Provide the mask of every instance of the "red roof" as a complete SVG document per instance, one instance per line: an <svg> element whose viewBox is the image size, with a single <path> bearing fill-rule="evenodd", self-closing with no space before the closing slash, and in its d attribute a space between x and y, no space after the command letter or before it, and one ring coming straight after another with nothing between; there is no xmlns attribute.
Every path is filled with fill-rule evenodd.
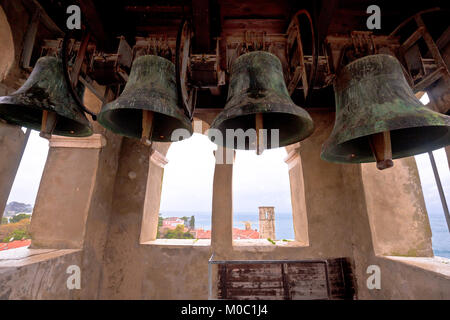
<svg viewBox="0 0 450 320"><path fill-rule="evenodd" d="M233 240L253 239L260 239L260 236L258 231L256 230L245 230L234 228L233 229Z"/></svg>
<svg viewBox="0 0 450 320"><path fill-rule="evenodd" d="M211 230L208 230L198 229L194 231L194 237L197 239L211 239Z"/></svg>
<svg viewBox="0 0 450 320"><path fill-rule="evenodd" d="M256 230L244 230L236 228L233 228L233 238L234 240L253 239L259 239L259 232ZM211 239L211 230L208 230L198 229L194 231L194 237L197 239Z"/></svg>
<svg viewBox="0 0 450 320"><path fill-rule="evenodd" d="M29 246L31 244L31 240L29 239L27 240L23 240L15 241L7 243L0 243L0 251L3 251L17 248Z"/></svg>

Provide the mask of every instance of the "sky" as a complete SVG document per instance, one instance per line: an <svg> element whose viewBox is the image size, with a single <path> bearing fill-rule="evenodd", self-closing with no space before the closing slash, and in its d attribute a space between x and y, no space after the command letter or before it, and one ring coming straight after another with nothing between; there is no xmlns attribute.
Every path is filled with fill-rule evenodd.
<svg viewBox="0 0 450 320"><path fill-rule="evenodd" d="M195 134L190 139L172 144L167 155L169 162L165 167L160 212L190 212L194 211L203 212L210 212L212 204L212 191L215 160L213 153L217 148L205 135ZM233 205L235 212L256 212L259 206L276 206L279 212L291 212L288 166L284 161L287 155L284 148L267 150L259 157L254 151L237 151L233 173Z"/></svg>
<svg viewBox="0 0 450 320"><path fill-rule="evenodd" d="M193 138L172 144L167 155L169 162L166 166L164 176L160 212L211 212L212 188L215 162L213 152L217 147L204 135L194 134ZM233 204L234 212L256 212L258 206L275 206L278 212L291 212L290 190L287 165L284 161L286 152L284 148L272 150L266 150L262 156L258 156L252 151L237 151L233 175ZM33 130L23 156L8 202L15 201L34 204L48 152L48 141L39 137L39 133ZM425 198L429 214L444 219L441 203L428 156L424 154L416 157ZM447 199L450 199L450 174L444 149L434 151Z"/></svg>

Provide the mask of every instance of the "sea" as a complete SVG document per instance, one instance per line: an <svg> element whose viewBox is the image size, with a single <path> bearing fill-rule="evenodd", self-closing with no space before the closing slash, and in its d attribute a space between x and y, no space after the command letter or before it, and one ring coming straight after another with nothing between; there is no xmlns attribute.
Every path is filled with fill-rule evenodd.
<svg viewBox="0 0 450 320"><path fill-rule="evenodd" d="M450 233L447 227L445 216L442 213L438 214L429 214L432 233L432 241L434 254L441 257L450 258ZM292 240L295 238L294 233L291 213L276 212L275 226L276 240ZM195 216L195 224L197 229L202 228L205 230L211 230L211 214L204 212L197 213L193 212L174 212L161 212L161 215L166 218L171 217ZM234 228L245 229L245 222L251 222L252 228L259 230L259 218L257 213L253 212L239 212L233 214L233 224Z"/></svg>

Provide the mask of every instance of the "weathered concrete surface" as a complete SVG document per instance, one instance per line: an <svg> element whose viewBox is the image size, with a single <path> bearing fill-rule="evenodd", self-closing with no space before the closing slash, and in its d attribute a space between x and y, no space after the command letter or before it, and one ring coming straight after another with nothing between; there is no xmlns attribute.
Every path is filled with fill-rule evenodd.
<svg viewBox="0 0 450 320"><path fill-rule="evenodd" d="M141 294L139 288L142 282L141 275L144 269L140 263L134 263L140 259L139 254L141 224L144 207L149 166L150 148L141 144L137 139L124 138L122 144L119 160L119 164L113 192L113 203L104 260L104 268L101 291L101 298L125 298L138 299Z"/></svg>
<svg viewBox="0 0 450 320"><path fill-rule="evenodd" d="M212 215L211 222L212 226L211 231L211 242L214 253L220 257L223 253L232 250L232 245L233 241L232 237L233 219L233 214L232 183L234 154L232 158L229 156L227 162L227 148L219 147L215 154L216 156L216 161L213 184Z"/></svg>
<svg viewBox="0 0 450 320"><path fill-rule="evenodd" d="M0 252L0 300L45 299L73 299L75 291L67 289L67 280L70 275L66 273L68 267L72 265L80 265L81 252L78 250L30 250L23 248Z"/></svg>
<svg viewBox="0 0 450 320"><path fill-rule="evenodd" d="M15 50L14 45L13 38L10 26L5 13L2 7L0 7L0 42L2 45L2 53L0 56L0 81L2 81L5 77L14 62L15 54Z"/></svg>
<svg viewBox="0 0 450 320"><path fill-rule="evenodd" d="M416 163L414 158L407 158L396 161L394 168L380 172L373 164L362 164L362 174L367 207L376 254L380 255L433 257L431 238L432 235Z"/></svg>
<svg viewBox="0 0 450 320"><path fill-rule="evenodd" d="M70 138L58 137L59 144L65 147L50 147L49 153L42 177L34 209L31 226L32 248L82 248L84 241L86 224L99 168L101 148L95 141L98 136L93 136L84 139L85 147L79 146L76 140ZM101 101L87 89L84 99L86 106L97 112L101 106Z"/></svg>
<svg viewBox="0 0 450 320"><path fill-rule="evenodd" d="M149 165L148 180L147 178L146 193L144 207L144 211L142 219L142 225L140 237L140 243L156 240L158 228L158 224L160 209L159 211L162 189L162 185L164 173L164 163L157 157L151 156ZM169 143L155 143L151 147L162 156L165 157L171 144Z"/></svg>
<svg viewBox="0 0 450 320"><path fill-rule="evenodd" d="M296 144L286 148L288 155L285 161L288 165L289 169L289 175L291 198L294 233L296 242L301 245L305 246L309 246L308 222L305 198L305 189L304 185L302 161L301 159L299 150L300 144Z"/></svg>
<svg viewBox="0 0 450 320"><path fill-rule="evenodd" d="M30 231L33 239L32 248L81 248L83 243L86 221L91 199L93 186L97 173L100 149L54 148L50 148L48 157L43 174L35 205Z"/></svg>
<svg viewBox="0 0 450 320"><path fill-rule="evenodd" d="M20 58L21 58L24 39L30 19L28 12L23 5L21 1L0 0L0 4L6 16L9 26L13 26L14 30L11 34L13 42L13 48L7 47L10 48L10 52L5 52L6 56L10 56L11 52L14 56L14 59L4 79L2 78L4 84L11 88L18 89L27 77L28 72L20 68ZM2 55L4 49L2 41Z"/></svg>
<svg viewBox="0 0 450 320"><path fill-rule="evenodd" d="M18 169L29 135L29 131L26 135L19 127L6 124L0 121L0 199L0 221L2 216Z"/></svg>

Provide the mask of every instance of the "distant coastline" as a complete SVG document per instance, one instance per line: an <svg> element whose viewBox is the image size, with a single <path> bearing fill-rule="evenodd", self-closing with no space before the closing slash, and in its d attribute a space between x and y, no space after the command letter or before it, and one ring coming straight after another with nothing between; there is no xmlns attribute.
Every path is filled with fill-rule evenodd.
<svg viewBox="0 0 450 320"><path fill-rule="evenodd" d="M447 227L444 215L440 213L429 214L432 231L432 241L434 254L441 257L450 258L450 234ZM290 240L295 239L292 221L292 213L280 212L276 212L275 228L277 241L285 239ZM188 212L162 211L161 214L164 217L177 217L190 216L194 215L196 220L196 227L211 230L211 213L205 212ZM258 216L256 212L237 212L233 214L233 227L243 229L245 228L244 221L250 221L253 229L259 230Z"/></svg>

